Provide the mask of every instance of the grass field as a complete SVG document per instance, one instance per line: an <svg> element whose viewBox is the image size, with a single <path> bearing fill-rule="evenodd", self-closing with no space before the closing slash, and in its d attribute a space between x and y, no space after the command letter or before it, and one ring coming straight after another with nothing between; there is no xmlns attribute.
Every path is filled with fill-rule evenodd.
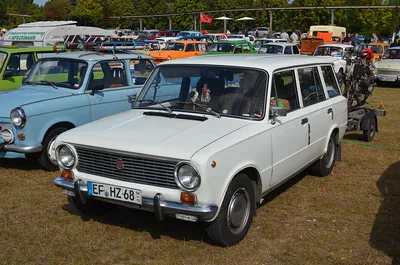
<svg viewBox="0 0 400 265"><path fill-rule="evenodd" d="M91 219L81 215L67 202L66 198L51 182L58 172L45 172L23 160L0 160L0 264L255 264L400 264L400 89L377 88L369 103L375 108L382 99L388 112L386 117L379 117L379 132L370 146L360 140L361 132L348 132L343 143L342 161L337 163L333 173L324 179L301 174L268 196L260 207L247 237L239 244L230 248L221 248L208 244L206 236L195 224L169 219L161 223L155 220L153 214L119 207L103 217Z"/></svg>

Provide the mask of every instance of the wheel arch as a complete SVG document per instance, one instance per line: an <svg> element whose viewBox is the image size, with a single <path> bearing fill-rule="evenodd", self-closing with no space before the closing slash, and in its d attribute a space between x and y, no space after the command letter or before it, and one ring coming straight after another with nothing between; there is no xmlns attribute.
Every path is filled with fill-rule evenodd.
<svg viewBox="0 0 400 265"><path fill-rule="evenodd" d="M42 139L42 143L44 140L51 131L57 128L66 128L68 130L76 127L73 123L66 121L60 121L50 126L46 131Z"/></svg>

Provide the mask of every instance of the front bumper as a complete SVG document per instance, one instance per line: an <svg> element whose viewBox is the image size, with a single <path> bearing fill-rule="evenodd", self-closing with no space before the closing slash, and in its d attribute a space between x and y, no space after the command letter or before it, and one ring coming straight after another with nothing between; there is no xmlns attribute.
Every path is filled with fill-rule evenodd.
<svg viewBox="0 0 400 265"><path fill-rule="evenodd" d="M86 202L88 197L104 200L116 204L120 204L132 208L154 212L157 219L161 221L167 215L175 217L178 214L188 215L197 217L201 221L209 221L214 218L218 211L218 206L214 205L201 205L197 204L193 205L188 205L171 201L164 201L162 194L158 193L152 198L142 197L142 205L122 202L114 200L88 196L87 191L87 185L83 181L78 179L73 182L68 182L64 177L59 176L52 181L58 187L66 191L66 195L74 196L81 200L82 204Z"/></svg>
<svg viewBox="0 0 400 265"><path fill-rule="evenodd" d="M5 151L7 151L19 153L36 153L42 151L42 146L41 144L37 145L27 146L12 144L7 144L3 143L1 147L0 145L0 148L4 148Z"/></svg>

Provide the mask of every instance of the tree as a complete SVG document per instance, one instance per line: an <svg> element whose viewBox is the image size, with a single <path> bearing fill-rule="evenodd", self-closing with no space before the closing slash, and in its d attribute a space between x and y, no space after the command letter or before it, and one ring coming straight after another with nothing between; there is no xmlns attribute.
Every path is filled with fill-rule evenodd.
<svg viewBox="0 0 400 265"><path fill-rule="evenodd" d="M44 5L43 10L43 20L68 20L71 10L71 6L68 0L50 0Z"/></svg>
<svg viewBox="0 0 400 265"><path fill-rule="evenodd" d="M82 25L100 25L102 22L104 16L103 13L103 8L99 1L95 0L78 0L75 8L72 13L72 16Z"/></svg>

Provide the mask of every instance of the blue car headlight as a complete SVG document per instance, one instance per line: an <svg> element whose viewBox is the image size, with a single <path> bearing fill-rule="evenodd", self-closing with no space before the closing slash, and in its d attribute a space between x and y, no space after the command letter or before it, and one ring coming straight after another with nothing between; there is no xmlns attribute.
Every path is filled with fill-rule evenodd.
<svg viewBox="0 0 400 265"><path fill-rule="evenodd" d="M11 111L10 116L12 122L16 128L21 129L25 126L26 122L26 116L24 111L21 107L17 107Z"/></svg>

